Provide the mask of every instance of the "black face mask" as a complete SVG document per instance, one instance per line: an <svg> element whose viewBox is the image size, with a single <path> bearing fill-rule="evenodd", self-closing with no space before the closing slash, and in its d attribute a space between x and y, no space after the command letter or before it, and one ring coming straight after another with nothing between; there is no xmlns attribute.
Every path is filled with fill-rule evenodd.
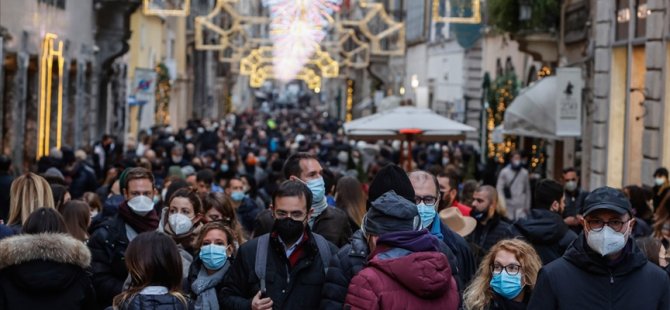
<svg viewBox="0 0 670 310"><path fill-rule="evenodd" d="M305 228L304 223L300 221L296 221L288 217L283 219L275 219L273 227L273 231L277 232L281 238L285 243L292 243L298 240L302 234Z"/></svg>
<svg viewBox="0 0 670 310"><path fill-rule="evenodd" d="M488 207L486 210L482 211L477 210L476 208L472 208L471 213L470 211L470 216L476 219L478 221L476 222L481 222L486 219L489 209L488 211Z"/></svg>

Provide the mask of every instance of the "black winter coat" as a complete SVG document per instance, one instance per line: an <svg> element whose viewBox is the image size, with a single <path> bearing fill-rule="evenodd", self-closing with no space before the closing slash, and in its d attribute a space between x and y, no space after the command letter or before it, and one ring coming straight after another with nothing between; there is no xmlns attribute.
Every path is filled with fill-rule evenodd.
<svg viewBox="0 0 670 310"><path fill-rule="evenodd" d="M568 249L563 257L545 266L540 270L528 309L546 310L559 309L570 310L574 309L659 310L665 310L670 309L670 279L666 273L657 266L649 262L632 239L629 239L620 262L613 266L609 266L609 261L589 248L582 233Z"/></svg>
<svg viewBox="0 0 670 310"><path fill-rule="evenodd" d="M449 247L456 257L458 261L459 274L461 281L459 288L459 292L463 292L465 288L470 282L477 270L477 266L475 262L475 258L466 240L461 236L456 233L441 222L440 221L441 232L443 236L443 242Z"/></svg>
<svg viewBox="0 0 670 310"><path fill-rule="evenodd" d="M320 306L321 309L335 309L339 310L343 308L347 293L349 284L352 278L365 267L369 254L369 248L366 240L361 230L357 230L353 235L349 244L345 245L331 258L330 265L322 292L322 298Z"/></svg>
<svg viewBox="0 0 670 310"><path fill-rule="evenodd" d="M24 234L3 239L0 243L0 309L95 309L96 305L95 292L92 285L90 277L86 270L90 266L91 255L87 247L80 241L64 234L40 234L32 235Z"/></svg>
<svg viewBox="0 0 670 310"><path fill-rule="evenodd" d="M128 273L125 263L125 252L128 246L129 241L127 237L125 223L118 214L102 223L94 232L91 236L88 243L92 256L93 285L98 293L98 302L100 307L103 308L112 304L112 299L121 292Z"/></svg>
<svg viewBox="0 0 670 310"><path fill-rule="evenodd" d="M472 251L476 261L477 267L491 247L501 240L514 238L519 236L519 232L515 229L513 225L502 220L497 214L484 225L478 222L474 231L465 238L471 245L473 249Z"/></svg>
<svg viewBox="0 0 670 310"><path fill-rule="evenodd" d="M192 309L192 307L189 300L187 298L187 306L175 296L168 294L163 295L137 295L121 305L118 310L183 310Z"/></svg>
<svg viewBox="0 0 670 310"><path fill-rule="evenodd" d="M291 269L283 246L276 237L271 236L267 256L266 283L267 296L273 300L273 309L313 309L317 308L321 299L322 288L325 281L324 266L312 233L307 229L309 238L304 245L305 256ZM224 280L224 288L219 293L219 301L221 308L231 310L240 309L250 309L252 299L260 291L260 281L255 272L256 250L258 239L253 239L242 245L238 251L237 256L228 274ZM331 256L337 253L337 248L330 243Z"/></svg>
<svg viewBox="0 0 670 310"><path fill-rule="evenodd" d="M562 218L558 213L543 209L532 209L528 218L519 220L515 223L515 227L526 239L534 248L542 260L543 266L561 257L572 241L576 239L577 235L564 223Z"/></svg>

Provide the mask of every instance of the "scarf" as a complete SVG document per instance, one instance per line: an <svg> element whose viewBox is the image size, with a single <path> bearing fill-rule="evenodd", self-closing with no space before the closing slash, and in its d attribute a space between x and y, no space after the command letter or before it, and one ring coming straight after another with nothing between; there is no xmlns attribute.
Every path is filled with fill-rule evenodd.
<svg viewBox="0 0 670 310"><path fill-rule="evenodd" d="M322 199L322 201L314 205L313 204L311 210L312 208L313 212L312 215L308 221L310 228L312 228L317 217L321 215L327 208L328 204L326 199Z"/></svg>
<svg viewBox="0 0 670 310"><path fill-rule="evenodd" d="M192 284L191 288L193 292L197 297L194 307L195 310L208 310L219 309L217 294L215 286L221 282L231 263L226 262L224 266L213 274L209 276L204 266L201 267L197 277Z"/></svg>
<svg viewBox="0 0 670 310"><path fill-rule="evenodd" d="M159 225L159 219L157 214L155 210L153 210L145 216L141 216L132 211L128 206L125 200L119 207L118 213L120 217L138 233L153 231L157 229Z"/></svg>

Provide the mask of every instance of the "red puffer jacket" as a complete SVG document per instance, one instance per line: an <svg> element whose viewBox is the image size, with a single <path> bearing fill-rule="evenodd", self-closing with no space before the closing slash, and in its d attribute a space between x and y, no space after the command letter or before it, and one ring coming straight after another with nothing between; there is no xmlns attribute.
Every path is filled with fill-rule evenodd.
<svg viewBox="0 0 670 310"><path fill-rule="evenodd" d="M369 262L368 266L353 278L350 284L344 308L357 309L442 309L449 310L458 308L460 301L456 281L452 276L450 267L446 256L439 252L420 252L412 253L398 248L377 255Z"/></svg>

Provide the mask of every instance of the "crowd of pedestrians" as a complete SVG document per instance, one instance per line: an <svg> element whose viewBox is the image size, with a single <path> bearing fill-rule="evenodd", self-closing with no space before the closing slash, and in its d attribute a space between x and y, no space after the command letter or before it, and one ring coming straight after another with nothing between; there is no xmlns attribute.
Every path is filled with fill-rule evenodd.
<svg viewBox="0 0 670 310"><path fill-rule="evenodd" d="M343 133L340 121L309 109L258 113L251 111L230 115L219 121L191 121L185 129L158 127L120 145L112 135L105 135L94 147L75 150L63 147L40 159L33 171L14 176L10 157L0 157L0 309L468 309L670 309L670 185L667 169L659 168L654 175L654 188L632 185L619 189L604 187L588 192L581 188L577 171L566 167L561 180L537 179L528 171L521 152L511 152L508 164L498 171L496 185L476 181L476 152L469 146L454 144L420 144L413 149L412 171L405 171L396 164L403 155L396 142L367 143L349 140Z"/></svg>

